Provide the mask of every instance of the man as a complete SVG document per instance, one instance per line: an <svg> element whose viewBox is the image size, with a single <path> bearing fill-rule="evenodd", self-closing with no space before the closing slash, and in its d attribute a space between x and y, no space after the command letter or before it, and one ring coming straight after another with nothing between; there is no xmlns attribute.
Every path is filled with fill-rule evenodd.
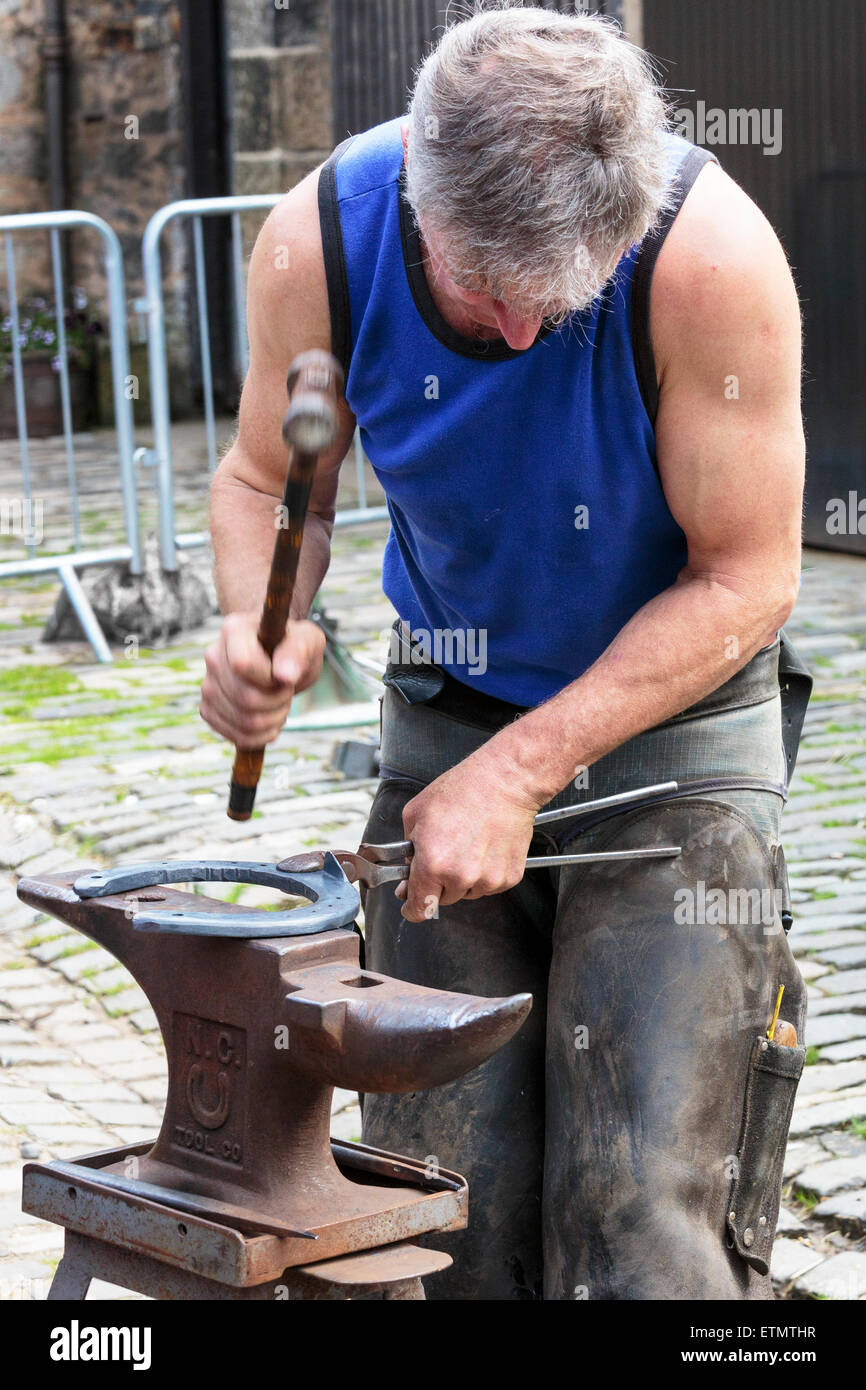
<svg viewBox="0 0 866 1390"><path fill-rule="evenodd" d="M212 526L225 627L208 656L201 712L216 731L243 747L275 740L295 693L316 680L324 641L306 614L327 570L338 470L357 422L391 508L383 584L399 615L383 706L382 777L365 838L414 841L409 884L366 894L367 966L435 986L496 995L531 989L535 1009L520 1034L479 1072L427 1095L365 1098L364 1140L458 1168L471 1180L470 1228L449 1240L456 1265L430 1287L432 1297L585 1299L772 1298L767 1272L792 1096L803 1054L765 1038L779 986L785 985L783 1016L802 1032L805 993L779 920L784 878L778 826L789 770L781 737L778 634L797 596L804 447L799 405L800 323L794 286L780 244L758 209L708 155L665 133L664 108L645 58L603 20L506 5L451 26L419 72L409 116L353 138L273 209L253 251L249 285L250 362L236 440L214 479ZM271 663L255 641L285 466L280 430L286 368L296 352L330 347L348 368L340 442L319 468L306 528L293 620ZM617 814L534 826L536 813L675 778L681 792ZM679 845L680 857L523 871L528 853Z"/></svg>

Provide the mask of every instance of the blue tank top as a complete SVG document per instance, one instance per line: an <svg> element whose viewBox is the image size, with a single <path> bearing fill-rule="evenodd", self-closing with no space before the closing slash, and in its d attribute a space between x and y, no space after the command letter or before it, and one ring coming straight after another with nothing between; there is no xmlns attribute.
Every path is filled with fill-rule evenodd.
<svg viewBox="0 0 866 1390"><path fill-rule="evenodd" d="M503 340L481 341L459 335L438 313L421 267L418 237L405 195L399 118L351 138L336 150L320 175L319 204L334 349L346 369L346 398L359 424L364 449L385 492L391 523L383 564L383 591L435 661L467 685L520 706L536 706L582 674L639 608L672 584L688 558L685 536L668 509L657 472L653 419L656 386L648 329L649 281L661 241L701 166L711 156L675 136L668 137L676 192L673 209L650 237L624 257L596 304L559 327L544 326L530 349L514 351Z"/></svg>

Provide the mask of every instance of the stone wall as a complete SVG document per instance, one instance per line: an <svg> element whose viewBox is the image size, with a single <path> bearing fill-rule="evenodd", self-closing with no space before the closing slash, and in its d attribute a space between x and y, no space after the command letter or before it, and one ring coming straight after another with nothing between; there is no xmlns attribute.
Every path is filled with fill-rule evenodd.
<svg viewBox="0 0 866 1390"><path fill-rule="evenodd" d="M176 0L76 0L68 5L67 131L68 205L97 213L112 225L121 239L129 294L140 293L140 239L147 220L159 206L182 195L184 170L180 122L180 63L179 18ZM43 81L44 6L41 0L0 0L0 213L38 211L48 207ZM47 289L47 238L16 239L19 291ZM101 292L98 238L78 232L72 237L74 281L90 293Z"/></svg>
<svg viewBox="0 0 866 1390"><path fill-rule="evenodd" d="M129 300L142 294L141 239L148 219L160 206L184 196L181 26L178 0L67 0L68 204L103 216L120 237ZM233 174L233 193L286 191L326 156L331 148L330 67L328 37L329 0L225 0L230 65ZM44 0L0 0L0 213L39 211L48 208L46 140L44 109ZM187 233L180 222L167 228L162 240L167 323L176 411L188 406L180 386L187 381L189 324L194 312ZM19 295L52 292L47 235L18 234L15 245ZM105 307L100 238L89 232L75 232L70 238L72 282ZM146 393L146 363L132 319L133 366ZM256 212L243 217L245 252L249 252L264 217ZM0 247L0 298L6 288ZM101 382L100 398L111 400L107 382Z"/></svg>
<svg viewBox="0 0 866 1390"><path fill-rule="evenodd" d="M332 147L331 75L328 26L329 0L294 0L285 8L262 4L260 0L229 0L229 41L231 68L235 192L241 194L288 190L325 158Z"/></svg>

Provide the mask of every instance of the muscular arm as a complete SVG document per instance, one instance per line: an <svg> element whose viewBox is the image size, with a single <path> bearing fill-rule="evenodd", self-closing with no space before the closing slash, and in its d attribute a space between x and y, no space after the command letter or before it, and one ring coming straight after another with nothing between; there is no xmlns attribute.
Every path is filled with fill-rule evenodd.
<svg viewBox="0 0 866 1390"><path fill-rule="evenodd" d="M558 695L496 737L503 763L540 805L569 783L577 766L587 766L629 738L684 709L723 683L774 637L795 604L799 577L804 448L800 408L800 316L790 272L776 237L756 207L720 170L711 166L704 171L666 241L653 278L651 322L661 392L656 431L660 473L668 504L688 539L688 563L675 584L639 610L592 667Z"/></svg>
<svg viewBox="0 0 866 1390"><path fill-rule="evenodd" d="M211 494L211 524L218 595L224 613L261 609L274 542L275 509L281 502L287 469L287 452L280 433L287 405L286 374L294 356L310 348L330 349L330 324L316 200L318 174L316 170L274 208L259 234L250 263L248 287L248 326L251 361L241 397L237 437L215 473ZM341 435L335 448L320 461L311 495L292 616L304 618L327 570L339 468L351 440L354 424L347 407L341 402Z"/></svg>
<svg viewBox="0 0 866 1390"><path fill-rule="evenodd" d="M705 167L665 241L655 272L651 298L651 326L661 392L656 431L660 474L668 504L688 539L688 562L675 584L638 611L589 670L552 699L502 730L406 804L403 827L416 846L410 880L396 890L406 901L403 915L417 922L430 915L430 902L452 903L501 891L520 881L537 809L571 782L578 768L587 767L623 742L688 707L720 685L774 637L794 606L799 577L804 448L800 411L800 319L793 283L779 243L756 207L720 170Z"/></svg>
<svg viewBox="0 0 866 1390"><path fill-rule="evenodd" d="M214 475L211 492L211 528L219 602L226 619L219 637L207 653L200 713L215 730L241 747L260 747L276 738L289 710L293 694L310 686L320 671L324 638L318 627L304 620L328 568L339 467L351 441L355 420L341 401L340 433L335 448L320 458L309 504L287 637L269 660L257 641L256 632L266 588L289 459L280 431L287 406L286 374L295 355L310 348L330 349L330 321L317 206L317 170L274 207L260 233L251 258L247 293L250 364L242 393L237 437Z"/></svg>

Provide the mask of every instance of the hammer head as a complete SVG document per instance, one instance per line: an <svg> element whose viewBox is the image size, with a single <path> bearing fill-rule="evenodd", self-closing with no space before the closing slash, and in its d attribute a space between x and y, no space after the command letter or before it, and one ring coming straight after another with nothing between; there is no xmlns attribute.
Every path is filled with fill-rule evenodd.
<svg viewBox="0 0 866 1390"><path fill-rule="evenodd" d="M331 354L317 349L312 349L299 355L292 363L287 378L287 387L290 403L283 425L283 437L286 444L302 453L317 454L326 450L334 444L338 431L338 398L342 394L344 375L341 366Z"/></svg>

